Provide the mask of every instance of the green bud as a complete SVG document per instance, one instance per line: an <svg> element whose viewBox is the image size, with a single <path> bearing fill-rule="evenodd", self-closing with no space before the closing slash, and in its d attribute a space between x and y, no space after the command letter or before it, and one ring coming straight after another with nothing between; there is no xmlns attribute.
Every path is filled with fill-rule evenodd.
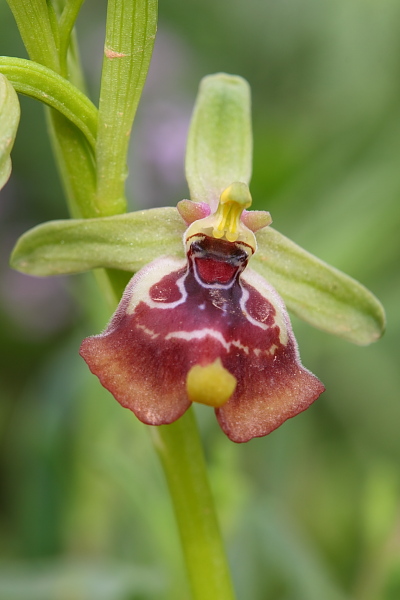
<svg viewBox="0 0 400 600"><path fill-rule="evenodd" d="M7 79L7 78L0 74L0 189L6 184L11 172L11 162L10 155L14 142L19 122L20 112L18 97L13 87Z"/></svg>

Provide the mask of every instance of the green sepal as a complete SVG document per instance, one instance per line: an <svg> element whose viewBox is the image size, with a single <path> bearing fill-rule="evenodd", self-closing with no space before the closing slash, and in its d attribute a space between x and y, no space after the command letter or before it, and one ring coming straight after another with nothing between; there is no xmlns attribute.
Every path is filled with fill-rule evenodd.
<svg viewBox="0 0 400 600"><path fill-rule="evenodd" d="M215 209L222 191L234 182L249 183L251 177L252 161L251 99L249 84L240 77L221 73L202 78L189 130L186 154L186 176L190 191L191 200L208 203Z"/></svg>
<svg viewBox="0 0 400 600"><path fill-rule="evenodd" d="M27 95L41 101L50 107L57 110L81 130L94 150L97 133L97 110L93 103L77 88L73 84L50 69L33 61L9 57L0 57L0 72L7 76L17 92Z"/></svg>
<svg viewBox="0 0 400 600"><path fill-rule="evenodd" d="M269 227L257 233L258 249L251 261L250 265L276 288L290 311L303 320L315 327L359 345L366 345L375 341L382 335L385 329L385 312L379 300L359 282L324 262L300 247L273 228Z"/></svg>
<svg viewBox="0 0 400 600"><path fill-rule="evenodd" d="M77 273L100 267L117 269L135 272L160 255L184 256L182 237L186 227L177 210L171 207L151 209L95 219L77 219L53 221L38 226L28 231L19 238L11 256L10 263L12 267L24 273L39 276L44 276Z"/></svg>
<svg viewBox="0 0 400 600"><path fill-rule="evenodd" d="M184 257L182 236L186 228L176 209L167 207L96 219L56 221L40 225L25 233L18 241L11 258L11 266L24 273L43 276L75 273L101 267L118 269L135 272L154 259L162 255ZM385 326L385 316L383 307L371 292L355 280L313 256L272 228L268 228L257 233L258 249L251 261L251 266L276 288L290 311L313 326L357 344L366 345L378 339L383 333Z"/></svg>
<svg viewBox="0 0 400 600"><path fill-rule="evenodd" d="M6 77L0 74L0 189L6 184L11 172L11 162L10 155L14 142L19 123L20 113L19 101L16 93L13 87Z"/></svg>

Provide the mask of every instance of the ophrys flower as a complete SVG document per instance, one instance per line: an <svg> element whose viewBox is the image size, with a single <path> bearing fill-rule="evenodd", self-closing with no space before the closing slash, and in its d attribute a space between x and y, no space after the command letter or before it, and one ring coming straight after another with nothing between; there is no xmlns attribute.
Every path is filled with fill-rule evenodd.
<svg viewBox="0 0 400 600"><path fill-rule="evenodd" d="M256 250L255 234L240 220L241 212L250 206L251 199L247 184L236 182L223 191L216 213L191 223L184 236L186 260L164 257L157 259L141 270L130 282L116 312L104 333L84 340L80 352L92 371L122 405L132 410L142 422L152 425L168 424L179 418L194 401L215 407L219 424L232 441L241 442L268 434L287 419L306 409L325 389L319 380L301 365L295 341L285 306L275 290L259 275L247 266L249 259Z"/></svg>

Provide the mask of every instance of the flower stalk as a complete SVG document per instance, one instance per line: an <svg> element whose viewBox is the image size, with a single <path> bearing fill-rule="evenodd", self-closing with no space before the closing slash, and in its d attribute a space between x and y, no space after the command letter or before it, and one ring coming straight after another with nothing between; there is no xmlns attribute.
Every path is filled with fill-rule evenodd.
<svg viewBox="0 0 400 600"><path fill-rule="evenodd" d="M233 600L234 594L228 565L208 480L206 466L202 446L194 413L191 407L182 418L172 424L151 428L151 436L162 463L173 503L194 600Z"/></svg>

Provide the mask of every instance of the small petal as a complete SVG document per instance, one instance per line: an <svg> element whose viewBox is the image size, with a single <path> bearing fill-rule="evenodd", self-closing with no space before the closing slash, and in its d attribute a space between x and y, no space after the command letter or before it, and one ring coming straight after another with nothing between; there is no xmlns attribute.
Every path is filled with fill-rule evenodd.
<svg viewBox="0 0 400 600"><path fill-rule="evenodd" d="M182 200L178 202L177 207L179 213L185 222L188 226L197 220L205 218L211 214L211 210L210 206L206 203L202 202L196 202L189 200Z"/></svg>
<svg viewBox="0 0 400 600"><path fill-rule="evenodd" d="M256 232L266 227L272 223L272 219L270 213L267 211L247 211L245 210L241 217L243 222L251 231Z"/></svg>

